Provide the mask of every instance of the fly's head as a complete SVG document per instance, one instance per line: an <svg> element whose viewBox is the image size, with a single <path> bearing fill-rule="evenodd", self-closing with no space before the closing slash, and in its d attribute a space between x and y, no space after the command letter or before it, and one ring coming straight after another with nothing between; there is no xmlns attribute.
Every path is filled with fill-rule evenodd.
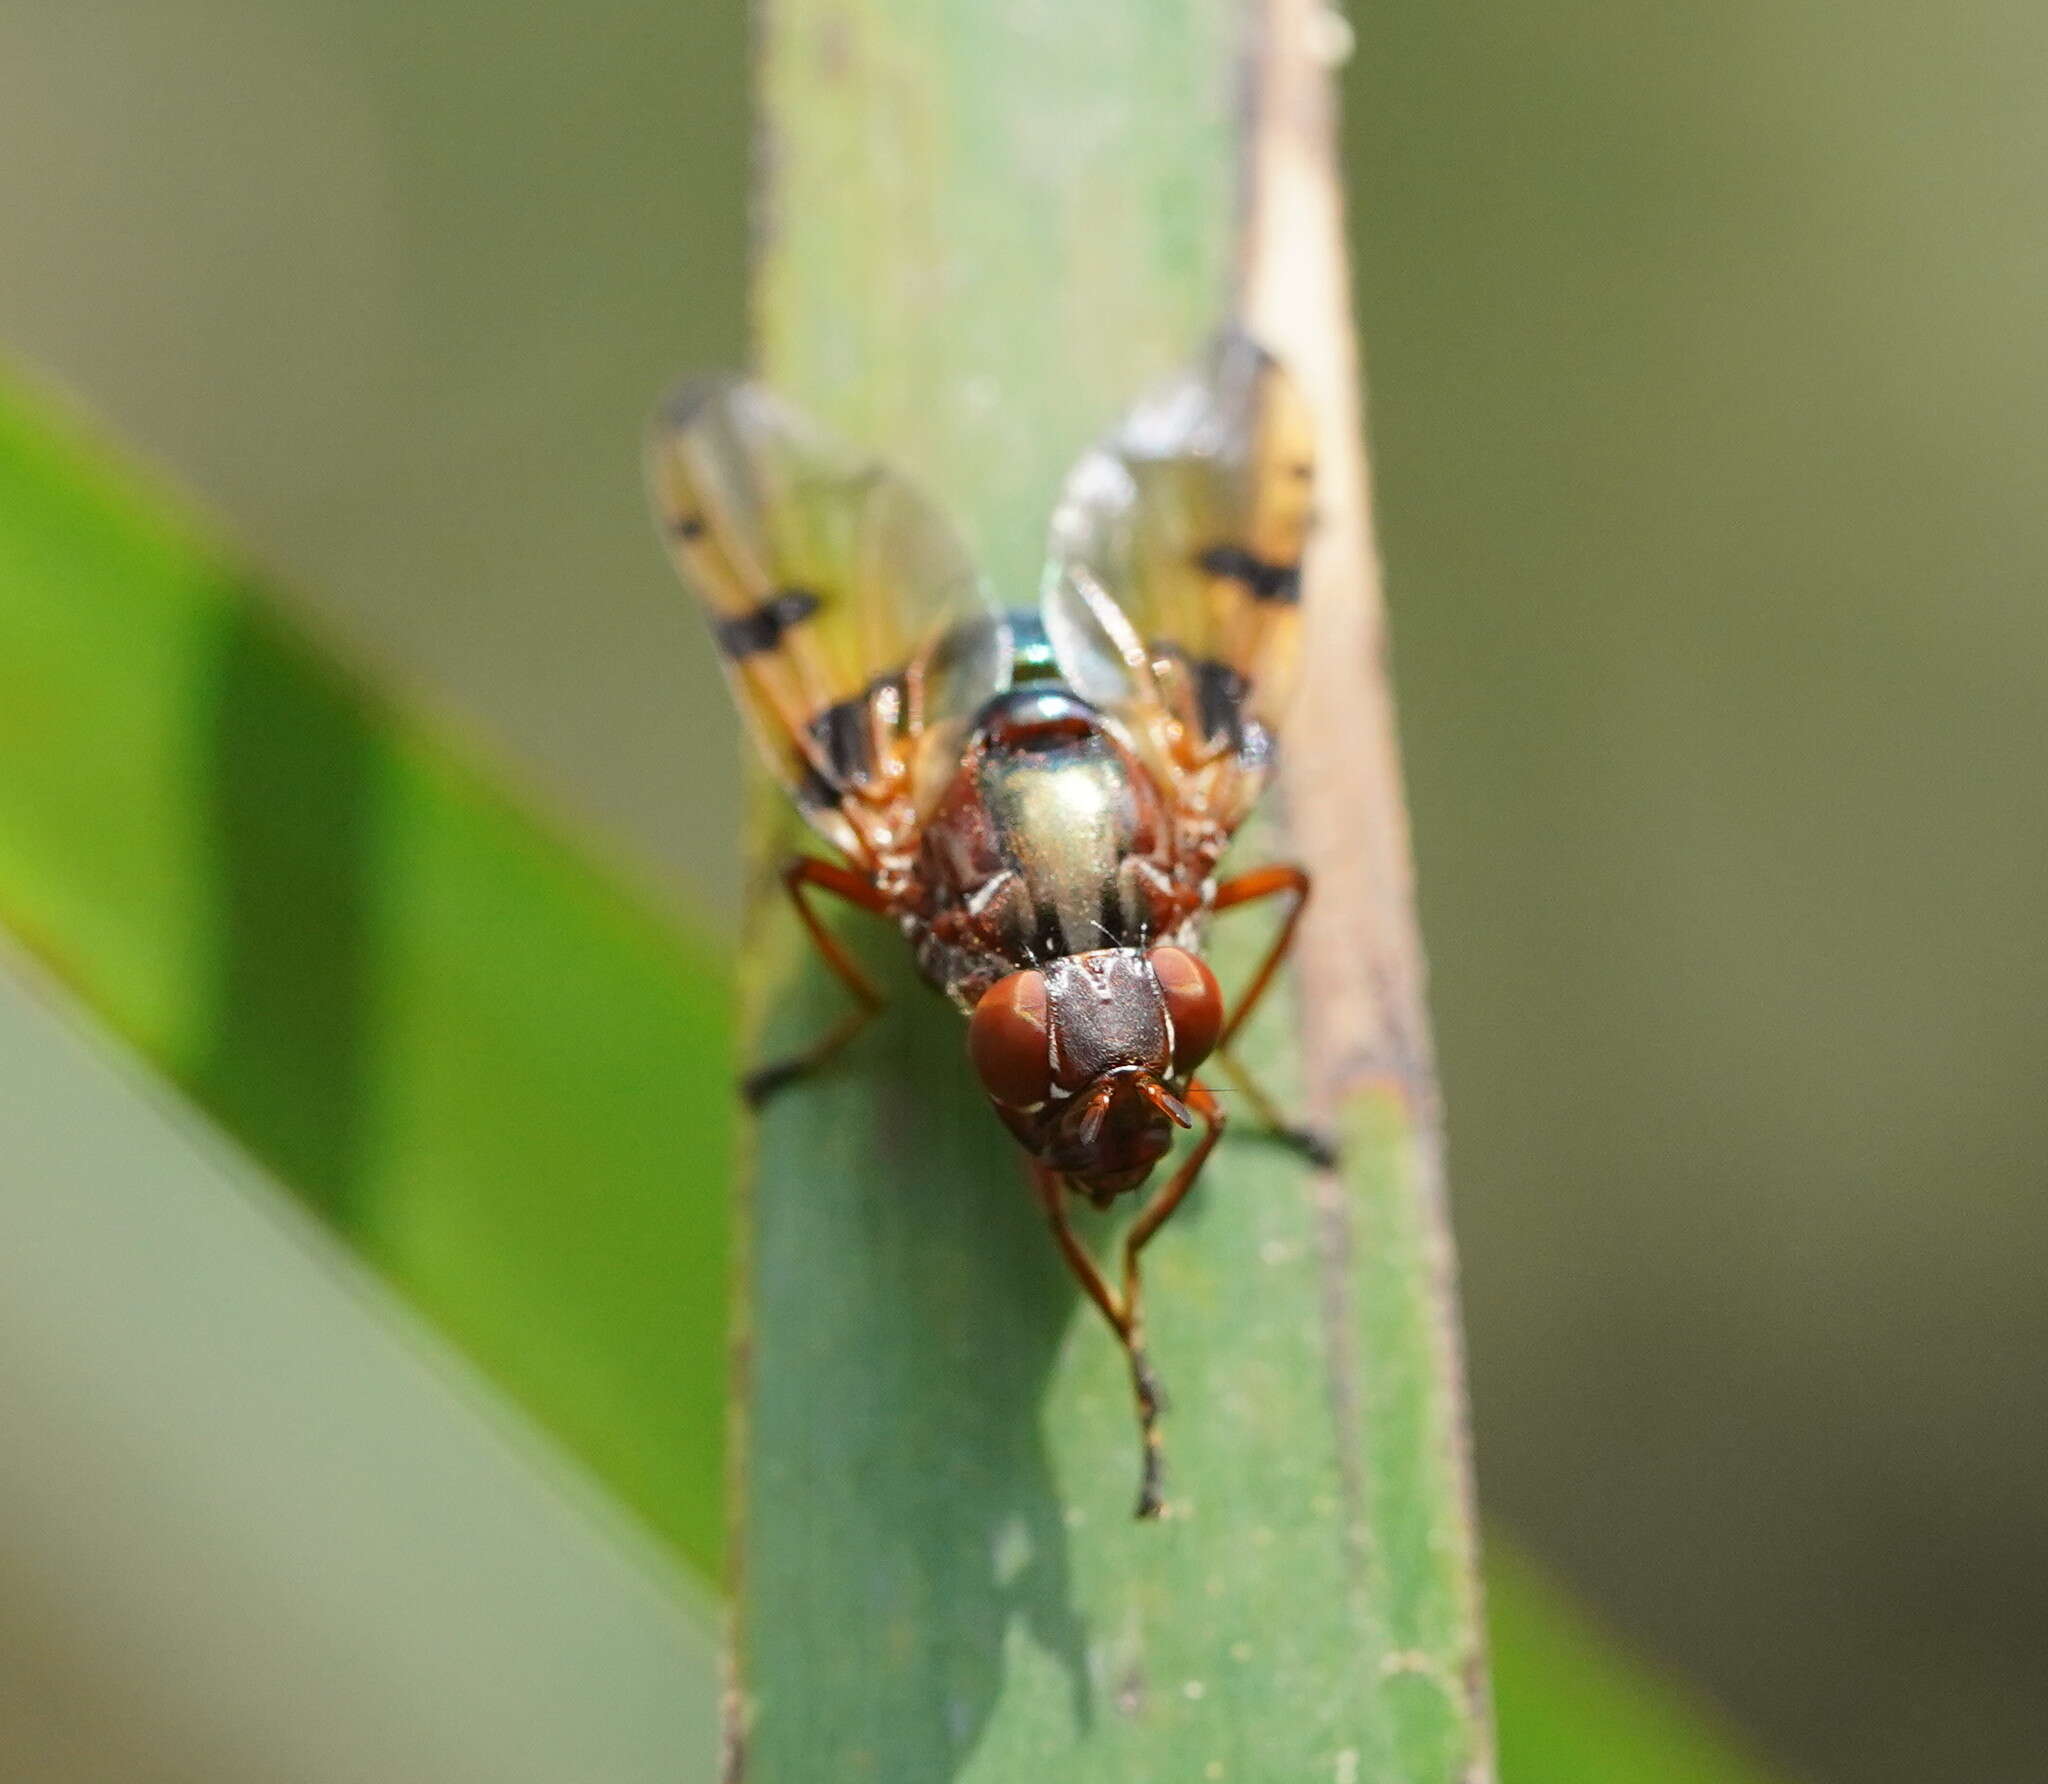
<svg viewBox="0 0 2048 1784"><path fill-rule="evenodd" d="M1011 973L986 991L970 1016L969 1056L995 1111L1026 1150L1101 1205L1141 1184L1172 1145L1173 1128L1191 1126L1191 1115L1175 1092L1214 1047L1222 1021L1222 1001L1212 972L1198 957L1178 947L1098 950Z"/></svg>

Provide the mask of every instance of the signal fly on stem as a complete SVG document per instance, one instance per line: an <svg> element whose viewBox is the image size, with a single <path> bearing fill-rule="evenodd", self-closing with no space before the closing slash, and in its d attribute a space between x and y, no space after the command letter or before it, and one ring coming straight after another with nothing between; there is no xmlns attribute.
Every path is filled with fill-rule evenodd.
<svg viewBox="0 0 2048 1784"><path fill-rule="evenodd" d="M801 1054L751 1073L743 1089L756 1104L832 1060L879 1009L882 997L811 904L827 894L895 924L922 975L967 1017L967 1056L993 1111L1023 1149L1053 1241L1127 1353L1144 1446L1138 1517L1162 1512L1158 1389L1144 1343L1140 1257L1195 1184L1226 1123L1202 1069L1213 1056L1234 1074L1255 1112L1315 1157L1321 1143L1283 1123L1228 1050L1288 951L1310 883L1300 867L1276 862L1220 879L1217 863L1270 777L1276 724L1299 643L1300 565L1311 513L1311 431L1301 397L1275 360L1232 330L1073 466L1051 518L1047 566L1035 608L1008 607L992 594L943 516L884 465L839 444L756 383L725 377L685 385L659 411L648 452L655 508L683 579L703 605L737 701L781 785L838 859L798 854L781 878L811 941L854 999L850 1013ZM1201 951L1213 915L1270 899L1283 911L1273 943L1229 1005ZM1071 1201L1102 1207L1141 1191L1182 1128L1199 1134L1129 1224L1113 1281L1073 1231Z"/></svg>

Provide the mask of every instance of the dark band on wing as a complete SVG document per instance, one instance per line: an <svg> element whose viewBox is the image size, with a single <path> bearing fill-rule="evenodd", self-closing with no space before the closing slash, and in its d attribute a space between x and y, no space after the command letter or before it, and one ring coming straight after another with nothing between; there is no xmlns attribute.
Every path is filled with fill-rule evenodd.
<svg viewBox="0 0 2048 1784"><path fill-rule="evenodd" d="M884 704L885 711L895 710L888 697L901 701L901 677L881 677L857 695L832 705L812 721L808 729L822 759L823 773L814 766L806 776L807 788L814 780L821 789L828 789L827 802L836 802L854 784L872 780L878 772L877 745L877 703Z"/></svg>
<svg viewBox="0 0 2048 1784"><path fill-rule="evenodd" d="M793 796L800 809L808 813L828 811L838 806L844 796L844 790L815 766L807 763L793 792Z"/></svg>
<svg viewBox="0 0 2048 1784"><path fill-rule="evenodd" d="M1219 660L1207 659L1194 664L1198 716L1205 736L1227 738L1234 749L1243 742L1242 719L1249 688L1244 676Z"/></svg>
<svg viewBox="0 0 2048 1784"><path fill-rule="evenodd" d="M809 726L823 754L831 777L843 786L867 777L873 768L873 727L869 697L865 693L830 707Z"/></svg>
<svg viewBox="0 0 2048 1784"><path fill-rule="evenodd" d="M807 812L823 812L842 805L856 782L870 775L874 765L871 691L828 707L808 728L816 754L805 760L792 794L799 807Z"/></svg>
<svg viewBox="0 0 2048 1784"><path fill-rule="evenodd" d="M1177 659L1186 678L1193 704L1192 717L1202 736L1221 743L1240 757L1262 760L1271 747L1264 727L1248 712L1252 686L1246 676L1226 662L1215 658L1190 659L1178 644L1155 640L1152 647L1154 657Z"/></svg>
<svg viewBox="0 0 2048 1784"><path fill-rule="evenodd" d="M1297 604L1300 594L1300 567L1298 563L1276 563L1263 558L1242 546L1225 544L1211 547L1199 555L1198 565L1206 574L1235 581L1242 585L1254 601L1282 605Z"/></svg>
<svg viewBox="0 0 2048 1784"><path fill-rule="evenodd" d="M820 597L807 589L791 588L777 592L750 611L718 622L714 629L718 645L727 657L738 660L777 649L787 633L816 614L822 605Z"/></svg>

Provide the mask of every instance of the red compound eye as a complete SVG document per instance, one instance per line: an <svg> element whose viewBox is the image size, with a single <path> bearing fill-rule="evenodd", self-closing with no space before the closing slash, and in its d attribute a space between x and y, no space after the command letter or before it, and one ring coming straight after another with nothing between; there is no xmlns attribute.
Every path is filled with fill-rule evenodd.
<svg viewBox="0 0 2048 1784"><path fill-rule="evenodd" d="M1199 1065L1214 1049L1222 1024L1222 999L1216 979L1206 964L1197 956L1180 948L1165 947L1152 950L1148 958L1165 998L1175 1033L1174 1066L1176 1073L1185 1075Z"/></svg>
<svg viewBox="0 0 2048 1784"><path fill-rule="evenodd" d="M1014 1110L1028 1110L1048 1100L1051 1087L1051 1057L1048 1024L1049 1001L1044 975L1034 969L1009 974L985 993L971 1014L968 1035L969 1057L988 1095L998 1104Z"/></svg>

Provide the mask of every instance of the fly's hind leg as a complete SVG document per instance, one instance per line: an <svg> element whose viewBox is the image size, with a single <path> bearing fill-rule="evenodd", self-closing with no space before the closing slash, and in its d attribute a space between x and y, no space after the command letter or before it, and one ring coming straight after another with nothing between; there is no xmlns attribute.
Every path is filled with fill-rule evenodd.
<svg viewBox="0 0 2048 1784"><path fill-rule="evenodd" d="M1295 1152L1316 1168L1331 1169L1338 1161L1338 1153L1331 1140L1308 1125L1290 1120L1252 1072L1234 1052L1219 1047L1218 1061L1250 1108L1253 1115L1270 1139Z"/></svg>
<svg viewBox="0 0 2048 1784"><path fill-rule="evenodd" d="M1294 864L1276 863L1255 869L1219 884L1212 908L1217 912L1274 897L1285 897L1290 901L1271 945L1220 1032L1216 1049L1219 1061L1244 1096L1260 1123L1276 1138L1321 1168L1336 1163L1335 1149L1328 1139L1300 1123L1290 1121L1232 1049L1233 1039L1264 996L1293 943L1299 920L1312 886L1307 872Z"/></svg>
<svg viewBox="0 0 2048 1784"><path fill-rule="evenodd" d="M885 1000L859 964L825 924L804 894L809 887L824 891L873 914L886 915L888 906L869 879L847 868L807 855L799 855L784 866L782 884L816 949L857 1001L855 1007L808 1048L745 1074L740 1083L741 1096L756 1109L776 1093L830 1062L882 1008Z"/></svg>

